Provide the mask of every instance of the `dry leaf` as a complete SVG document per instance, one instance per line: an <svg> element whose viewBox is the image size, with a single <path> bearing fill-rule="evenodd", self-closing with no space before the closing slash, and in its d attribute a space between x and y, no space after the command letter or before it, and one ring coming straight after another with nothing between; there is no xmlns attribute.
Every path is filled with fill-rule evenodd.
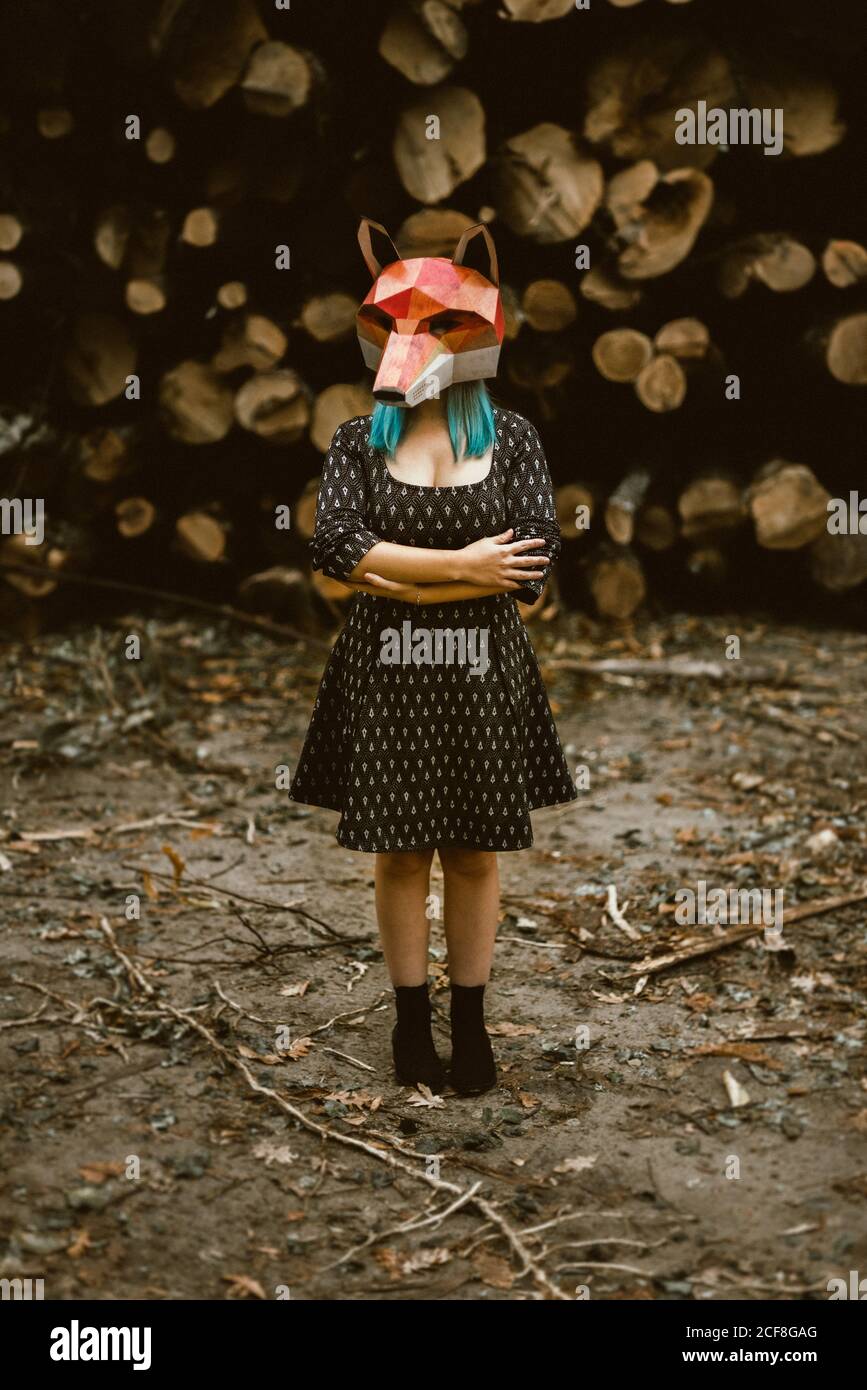
<svg viewBox="0 0 867 1390"><path fill-rule="evenodd" d="M526 1024L518 1024L506 1021L498 1024L487 1025L487 1032L492 1036L513 1037L530 1036L537 1035L540 1031L538 1027Z"/></svg>
<svg viewBox="0 0 867 1390"><path fill-rule="evenodd" d="M403 1263L403 1272L408 1275L430 1267L447 1263L453 1257L447 1247L436 1247L418 1251L406 1258Z"/></svg>
<svg viewBox="0 0 867 1390"><path fill-rule="evenodd" d="M373 1111L377 1110L382 1102L382 1096L374 1096L363 1090L355 1091L335 1091L324 1096L325 1101L336 1100L348 1106L355 1106L360 1109L369 1108Z"/></svg>
<svg viewBox="0 0 867 1390"><path fill-rule="evenodd" d="M727 1069L722 1077L729 1099L730 1105L735 1108L750 1104L750 1097L747 1091Z"/></svg>
<svg viewBox="0 0 867 1390"><path fill-rule="evenodd" d="M405 1256L392 1247L384 1247L376 1252L375 1258L388 1272L392 1280L398 1281L407 1275L448 1262L452 1257L451 1252L445 1247L437 1247L416 1252Z"/></svg>
<svg viewBox="0 0 867 1390"><path fill-rule="evenodd" d="M783 1064L768 1055L758 1043L742 1042L703 1044L691 1049L689 1055L707 1055L730 1056L761 1065L774 1070L782 1069Z"/></svg>
<svg viewBox="0 0 867 1390"><path fill-rule="evenodd" d="M287 1166L291 1164L298 1158L298 1154L292 1151L288 1145L279 1145L274 1140L263 1139L253 1148L253 1155L258 1158L263 1159L266 1167L276 1163Z"/></svg>
<svg viewBox="0 0 867 1390"><path fill-rule="evenodd" d="M714 1003L713 996L705 993L696 993L689 996L685 1001L686 1007L695 1012L703 1012L713 1007Z"/></svg>
<svg viewBox="0 0 867 1390"><path fill-rule="evenodd" d="M75 1238L72 1244L67 1248L66 1253L70 1258L77 1259L81 1257L92 1245L88 1232L85 1229L75 1232Z"/></svg>
<svg viewBox="0 0 867 1390"><path fill-rule="evenodd" d="M514 1281L514 1274L508 1261L503 1257L479 1248L472 1257L472 1263L481 1281L491 1287L506 1290L510 1289Z"/></svg>
<svg viewBox="0 0 867 1390"><path fill-rule="evenodd" d="M402 1276L402 1261L398 1251L390 1247L381 1247L375 1253L375 1259L386 1269L393 1280L399 1280Z"/></svg>
<svg viewBox="0 0 867 1390"><path fill-rule="evenodd" d="M281 996L288 997L303 997L310 985L310 979L305 981L288 984L282 986L279 992Z"/></svg>
<svg viewBox="0 0 867 1390"><path fill-rule="evenodd" d="M584 1171L594 1166L598 1157L598 1153L590 1156L580 1156L564 1160L563 1162L555 1166L553 1170L556 1173L576 1173Z"/></svg>
<svg viewBox="0 0 867 1390"><path fill-rule="evenodd" d="M238 1054L247 1059L256 1061L264 1065L272 1066L282 1064L283 1060L283 1056L272 1053L260 1054L242 1043L238 1043Z"/></svg>
<svg viewBox="0 0 867 1390"><path fill-rule="evenodd" d="M222 1281L230 1284L230 1288L227 1294L228 1299L240 1299L255 1297L265 1301L266 1295L260 1283L248 1275L222 1275Z"/></svg>
<svg viewBox="0 0 867 1390"><path fill-rule="evenodd" d="M181 878L186 867L186 863L182 857L169 845L162 845L161 850L169 859L172 865L175 886L179 885Z"/></svg>
<svg viewBox="0 0 867 1390"><path fill-rule="evenodd" d="M125 1171L125 1163L118 1161L111 1162L96 1162L83 1165L78 1170L84 1181L92 1185L97 1185L103 1182L106 1178L123 1175Z"/></svg>
<svg viewBox="0 0 867 1390"><path fill-rule="evenodd" d="M445 1101L439 1096L434 1095L428 1086L423 1083L419 1083L417 1092L412 1094L409 1098L408 1103L415 1106L433 1108L445 1108Z"/></svg>

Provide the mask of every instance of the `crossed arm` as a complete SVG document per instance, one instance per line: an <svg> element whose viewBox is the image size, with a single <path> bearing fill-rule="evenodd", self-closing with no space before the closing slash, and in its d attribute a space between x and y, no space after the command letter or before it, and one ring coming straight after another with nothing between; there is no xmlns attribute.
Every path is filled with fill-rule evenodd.
<svg viewBox="0 0 867 1390"><path fill-rule="evenodd" d="M426 605L487 596L519 589L526 581L544 579L548 557L537 553L545 544L543 539L515 541L511 529L497 536L483 539L456 550L434 550L379 541L366 553L344 581L355 590Z"/></svg>
<svg viewBox="0 0 867 1390"><path fill-rule="evenodd" d="M367 487L363 463L357 454L351 424L338 427L326 457L318 499L315 534L312 542L313 566L357 591L414 603L433 604L511 592L527 603L540 595L549 565L557 557L560 541L550 481L539 437L531 425L524 434L517 463L508 480L506 501L510 530L474 542L458 550L429 549L383 541L366 524Z"/></svg>

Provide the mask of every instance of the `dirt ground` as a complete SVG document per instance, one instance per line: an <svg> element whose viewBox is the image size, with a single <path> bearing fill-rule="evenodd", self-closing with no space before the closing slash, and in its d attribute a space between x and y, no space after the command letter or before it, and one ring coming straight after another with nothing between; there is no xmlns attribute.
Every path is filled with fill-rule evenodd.
<svg viewBox="0 0 867 1390"><path fill-rule="evenodd" d="M867 1093L863 1006L867 957L867 764L867 637L716 617L657 619L620 638L570 614L531 630L570 764L590 770L579 801L535 814L535 847L502 857L503 915L487 1012L501 1075L498 1090L476 1099L399 1089L391 1076L389 983L376 939L371 858L336 846L334 813L290 804L275 784L278 766L294 767L325 653L230 626L125 617L7 649L1 664L0 980L2 1276L44 1277L47 1299L539 1299L827 1299L827 1279L867 1268ZM735 927L677 925L673 894L702 880L710 887L783 889L788 920L781 940L757 930L720 946ZM570 670L559 662L608 660L719 661L722 679ZM447 1057L447 987L442 923L431 923L437 1035ZM640 962L692 944L704 950L658 969ZM742 661L724 660L726 634L741 634ZM142 633L141 660L125 659L126 633ZM611 884L626 926L604 913Z"/></svg>

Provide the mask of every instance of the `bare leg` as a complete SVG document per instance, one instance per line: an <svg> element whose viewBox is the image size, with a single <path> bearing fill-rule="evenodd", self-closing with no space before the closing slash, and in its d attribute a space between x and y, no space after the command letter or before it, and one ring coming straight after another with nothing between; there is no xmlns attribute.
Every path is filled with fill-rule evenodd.
<svg viewBox="0 0 867 1390"><path fill-rule="evenodd" d="M449 1074L453 1089L460 1095L475 1095L491 1089L498 1082L495 1061L484 1021L484 992L490 973L496 932L499 902L499 879L496 853L450 848L439 850L444 875L445 921L451 994L451 1029L452 1053Z"/></svg>
<svg viewBox="0 0 867 1390"><path fill-rule="evenodd" d="M426 983L428 971L428 947L430 923L425 912L433 850L377 853L375 868L376 904L380 937L391 981L394 986L417 986Z"/></svg>
<svg viewBox="0 0 867 1390"><path fill-rule="evenodd" d="M431 1007L427 983L428 965L429 920L425 914L433 850L384 853L377 854L375 875L377 912L380 936L387 965L394 989L397 1020L392 1033L392 1046L397 1080L403 1085L425 1085L438 1094L446 1081L444 1068L436 1052L431 1030Z"/></svg>
<svg viewBox="0 0 867 1390"><path fill-rule="evenodd" d="M489 979L499 911L499 879L497 855L493 852L447 848L438 850L444 874L444 924L448 951L449 975L452 983L467 986L485 985Z"/></svg>

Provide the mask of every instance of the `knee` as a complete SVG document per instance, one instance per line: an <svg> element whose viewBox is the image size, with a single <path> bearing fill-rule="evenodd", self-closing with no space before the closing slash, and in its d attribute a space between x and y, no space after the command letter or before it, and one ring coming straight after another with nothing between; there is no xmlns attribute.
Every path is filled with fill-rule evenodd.
<svg viewBox="0 0 867 1390"><path fill-rule="evenodd" d="M377 865L381 873L390 879L409 879L428 875L433 854L431 851L413 851L378 853L377 858Z"/></svg>
<svg viewBox="0 0 867 1390"><path fill-rule="evenodd" d="M475 879L485 877L496 870L496 852L463 849L451 847L438 850L444 875L456 874Z"/></svg>

